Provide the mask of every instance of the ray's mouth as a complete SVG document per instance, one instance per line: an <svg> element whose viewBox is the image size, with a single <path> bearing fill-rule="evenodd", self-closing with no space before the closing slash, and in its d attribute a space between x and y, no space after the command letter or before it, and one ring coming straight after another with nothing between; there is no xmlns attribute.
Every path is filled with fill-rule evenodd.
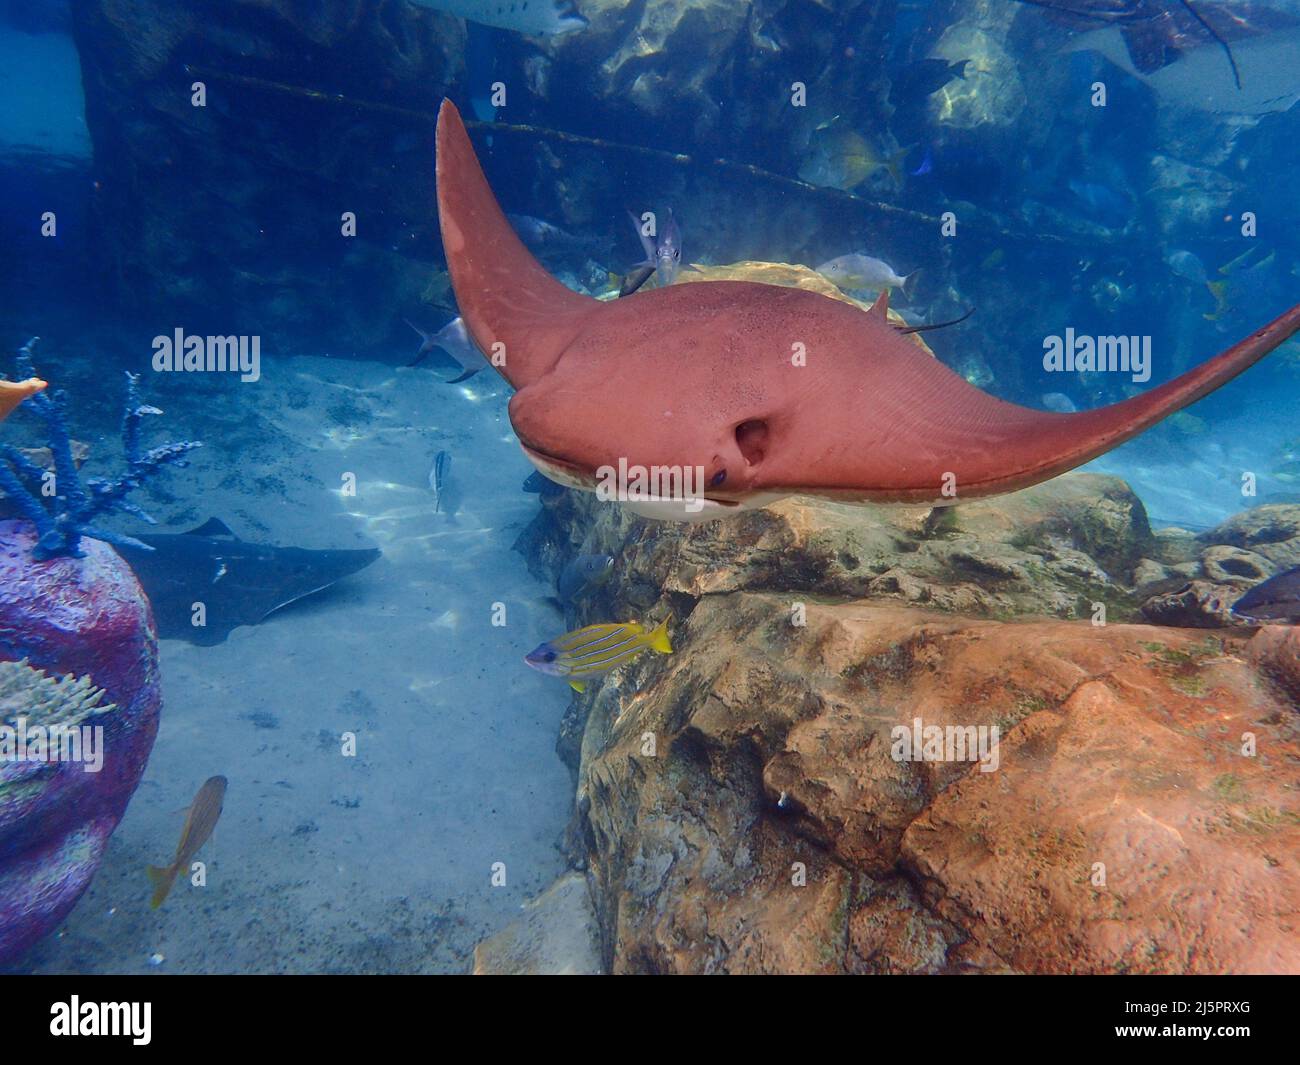
<svg viewBox="0 0 1300 1065"><path fill-rule="evenodd" d="M532 463L546 476L560 484L572 487L589 490L594 489L596 482L594 471L589 470L571 461L543 451L520 440L520 447Z"/></svg>
<svg viewBox="0 0 1300 1065"><path fill-rule="evenodd" d="M569 460L541 450L520 440L520 447L537 469L550 479L564 486L594 492L598 484L595 472ZM733 508L741 506L740 501L721 497L706 493L701 498L710 505L725 508Z"/></svg>

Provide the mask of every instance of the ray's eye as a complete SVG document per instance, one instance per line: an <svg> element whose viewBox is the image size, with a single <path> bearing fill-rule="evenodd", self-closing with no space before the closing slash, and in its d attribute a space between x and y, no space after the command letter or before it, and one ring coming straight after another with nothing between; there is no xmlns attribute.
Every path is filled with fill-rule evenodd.
<svg viewBox="0 0 1300 1065"><path fill-rule="evenodd" d="M725 469L721 469L710 479L709 484L710 487L717 487L721 485L725 482L727 476L727 472Z"/></svg>

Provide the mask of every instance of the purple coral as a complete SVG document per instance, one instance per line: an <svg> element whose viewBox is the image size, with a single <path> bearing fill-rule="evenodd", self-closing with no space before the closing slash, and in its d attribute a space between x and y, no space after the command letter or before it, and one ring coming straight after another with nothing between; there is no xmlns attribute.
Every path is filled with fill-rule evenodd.
<svg viewBox="0 0 1300 1065"><path fill-rule="evenodd" d="M84 545L84 558L33 559L38 534L28 522L0 521L0 662L22 662L50 677L84 677L104 692L98 708L114 705L86 721L103 727L103 766L96 774L72 762L0 762L0 964L10 964L66 917L88 884L142 774L157 731L161 703L155 631L148 603L128 565L106 544L89 540Z"/></svg>
<svg viewBox="0 0 1300 1065"><path fill-rule="evenodd" d="M80 556L83 536L112 544L152 550L133 537L94 526L93 521L117 511L127 512L153 525L153 519L128 500L128 495L168 465L186 466L185 455L202 444L192 441L168 443L143 451L140 422L145 415L162 412L139 401L138 376L127 372L127 390L122 432L127 469L117 480L92 479L83 485L75 464L66 416L67 396L63 391L37 393L27 398L27 405L45 422L49 447L53 460L57 492L48 504L41 488L46 472L13 447L0 445L0 489L37 529L38 537L33 550L35 558L47 559L63 555ZM33 350L39 338L32 338L18 351L18 365L23 376L34 377Z"/></svg>

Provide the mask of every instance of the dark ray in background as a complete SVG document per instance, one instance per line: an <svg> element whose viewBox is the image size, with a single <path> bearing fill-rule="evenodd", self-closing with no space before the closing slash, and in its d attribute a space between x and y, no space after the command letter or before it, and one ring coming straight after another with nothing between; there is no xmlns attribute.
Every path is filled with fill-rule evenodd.
<svg viewBox="0 0 1300 1065"><path fill-rule="evenodd" d="M1149 73L1169 64L1186 52L1212 41L1222 50L1231 69L1237 89L1241 88L1240 75L1230 42L1297 26L1297 19L1275 8L1252 2L1215 3L1210 0L1181 0L1171 3L1159 0L1014 0L1019 3L1047 10L1077 24L1101 23L1119 26L1134 65L1140 72Z"/></svg>

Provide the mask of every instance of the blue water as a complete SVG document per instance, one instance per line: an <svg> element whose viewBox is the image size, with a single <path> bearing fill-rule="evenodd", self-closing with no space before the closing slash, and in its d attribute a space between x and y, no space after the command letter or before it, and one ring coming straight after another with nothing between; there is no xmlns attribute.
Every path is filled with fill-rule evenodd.
<svg viewBox="0 0 1300 1065"><path fill-rule="evenodd" d="M166 530L181 531L216 515L247 539L308 548L381 547L383 560L332 591L206 648L167 638L160 653L166 709L148 769L92 886L61 928L21 962L28 971L464 971L473 950L567 867L560 843L572 810L571 778L553 750L569 690L517 665L520 654L563 629L543 583L511 547L539 504L518 487L531 470L510 431L508 386L488 370L460 384L443 354L409 367L419 342L404 318L431 332L456 315L433 209L433 116L445 90L464 112L504 124L473 136L502 207L561 229L538 254L572 288L605 295L643 254L626 212L674 210L688 263L721 264L750 259L808 265L859 251L919 277L894 304L914 323L973 317L927 337L938 358L999 398L1041 409L1054 392L1085 410L1149 389L1217 353L1290 306L1300 291L1300 231L1293 216L1300 115L1287 98L1258 114L1205 108L1070 42L1087 28L1014 1L791 6L739 33L718 2L719 24L686 19L666 38L650 29L639 60L630 30L593 11L589 29L548 43L390 2L348 46L342 27L239 5L152 22L170 59L149 71L97 11L131 4L0 6L0 349L41 336L39 371L71 395L75 436L108 453L116 447L123 371L142 371L145 396L166 413L149 431L206 442L189 469L169 473L144 500ZM1090 465L1130 481L1155 521L1207 527L1271 494L1300 492L1288 446L1300 436L1300 345L1291 343L1212 396ZM215 886L150 913L142 865L169 857L197 784L218 771L232 780L226 809L210 846ZM151 374L152 339L176 330L261 336L260 382ZM1065 332L1150 338L1151 375L1046 371L1043 339ZM828 130L851 130L876 158L899 152L899 170L801 180ZM901 98L889 92L938 58L970 61L963 76ZM427 480L435 454L451 454L450 505L435 510ZM9 443L39 444L35 423L18 415L0 430ZM341 761L335 740L346 730L361 735L362 757ZM503 107L481 102L495 78L507 89ZM496 603L508 611L508 639L491 622ZM206 106L191 103L194 81L206 83ZM509 870L504 887L490 883L495 862Z"/></svg>

